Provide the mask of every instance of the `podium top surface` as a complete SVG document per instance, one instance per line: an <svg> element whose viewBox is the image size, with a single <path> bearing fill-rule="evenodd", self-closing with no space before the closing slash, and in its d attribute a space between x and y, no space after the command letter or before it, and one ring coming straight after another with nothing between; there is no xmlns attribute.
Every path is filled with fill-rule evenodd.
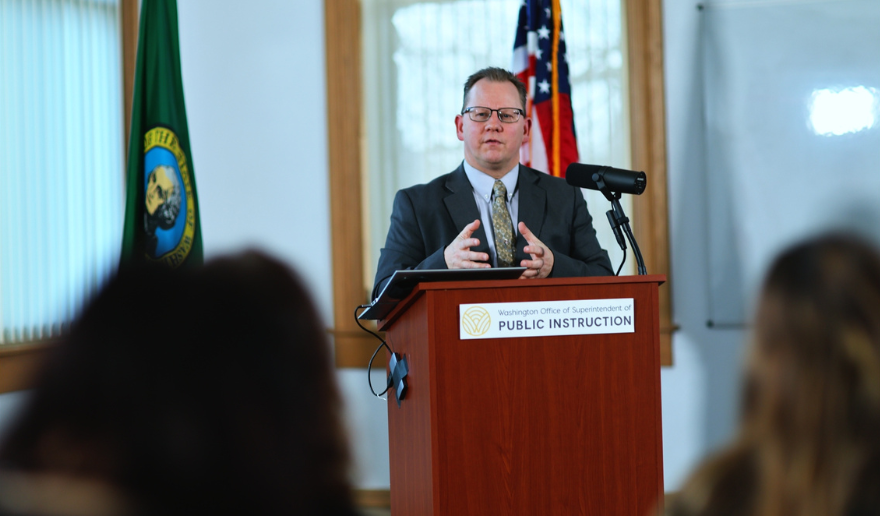
<svg viewBox="0 0 880 516"><path fill-rule="evenodd" d="M368 309L359 315L357 319L378 320L386 318L402 300L406 298L418 284L430 282L445 282L516 279L527 269L523 267L505 267L503 268L456 269L423 269L401 270L395 271L382 290L378 297L370 304Z"/></svg>
<svg viewBox="0 0 880 516"><path fill-rule="evenodd" d="M603 285L616 284L635 284L652 283L660 285L666 282L666 275L634 275L630 276L609 276L554 278L520 280L521 279L464 281L456 281L419 283L407 297L398 303L396 307L385 317L379 321L378 328L382 330L389 326L421 296L430 291L481 289L494 289L511 288L524 289L554 286Z"/></svg>

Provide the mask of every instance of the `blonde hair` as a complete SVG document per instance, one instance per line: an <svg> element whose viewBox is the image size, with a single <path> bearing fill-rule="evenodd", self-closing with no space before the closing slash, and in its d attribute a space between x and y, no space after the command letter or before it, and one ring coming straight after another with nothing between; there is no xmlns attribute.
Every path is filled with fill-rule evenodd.
<svg viewBox="0 0 880 516"><path fill-rule="evenodd" d="M872 246L850 235L827 235L803 243L782 254L772 266L763 287L747 361L740 430L734 442L696 471L669 512L676 515L735 514L766 516L842 516L863 505L867 497L877 497L867 479L877 479L880 444L880 257Z"/></svg>

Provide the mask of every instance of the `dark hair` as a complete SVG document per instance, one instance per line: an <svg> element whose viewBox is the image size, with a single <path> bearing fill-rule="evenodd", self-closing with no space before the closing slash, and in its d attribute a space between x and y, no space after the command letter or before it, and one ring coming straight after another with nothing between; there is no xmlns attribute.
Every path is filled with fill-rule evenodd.
<svg viewBox="0 0 880 516"><path fill-rule="evenodd" d="M464 90L462 111L467 108L468 96L472 88L479 80L484 79L494 82L511 82L516 88L519 95L522 108L525 112L527 92L525 84L515 75L507 70L497 67L488 67L480 70L469 76L464 86Z"/></svg>
<svg viewBox="0 0 880 516"><path fill-rule="evenodd" d="M673 504L672 515L810 515L837 516L877 512L880 492L880 343L880 256L871 245L851 235L832 234L812 239L789 249L774 262L763 285L747 364L740 429L734 442L700 468Z"/></svg>
<svg viewBox="0 0 880 516"><path fill-rule="evenodd" d="M349 454L341 422L341 402L331 362L331 352L319 317L301 281L279 262L254 252L217 260L197 269L171 271L154 267L121 271L92 302L47 363L30 400L0 451L5 470L66 475L100 480L124 492L141 514L350 514Z"/></svg>

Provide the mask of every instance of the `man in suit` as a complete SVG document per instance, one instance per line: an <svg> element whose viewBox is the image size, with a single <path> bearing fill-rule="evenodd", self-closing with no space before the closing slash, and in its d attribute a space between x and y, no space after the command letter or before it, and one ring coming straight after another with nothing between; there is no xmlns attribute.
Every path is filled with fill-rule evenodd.
<svg viewBox="0 0 880 516"><path fill-rule="evenodd" d="M455 119L457 135L464 144L465 159L457 169L428 183L400 190L395 197L388 236L381 252L373 293L374 299L396 269L482 268L512 266L528 267L520 278L595 276L613 274L607 252L600 247L581 191L562 180L519 164L519 149L530 137L531 119L525 116L526 88L516 76L501 68L486 68L470 76L465 84L463 110Z"/></svg>

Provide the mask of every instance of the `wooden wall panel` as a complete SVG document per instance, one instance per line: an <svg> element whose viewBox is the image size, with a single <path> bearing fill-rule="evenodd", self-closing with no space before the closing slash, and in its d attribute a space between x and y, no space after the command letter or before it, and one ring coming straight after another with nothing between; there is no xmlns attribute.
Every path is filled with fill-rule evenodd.
<svg viewBox="0 0 880 516"><path fill-rule="evenodd" d="M365 368L378 341L358 328L353 316L354 308L368 301L368 295L364 288L361 185L362 94L360 0L326 0L325 5L325 37L327 96L328 148L329 158L331 226L334 328L329 330L335 342L336 367Z"/></svg>
<svg viewBox="0 0 880 516"><path fill-rule="evenodd" d="M629 66L632 166L634 170L644 170L648 177L646 193L633 198L633 228L649 273L665 275L668 279L660 288L661 364L667 366L672 365L671 335L676 330L672 317L670 262L668 220L667 166L666 147L662 23L662 0L626 0Z"/></svg>
<svg viewBox="0 0 880 516"><path fill-rule="evenodd" d="M33 384L34 376L44 361L52 345L52 341L46 341L36 344L32 343L18 346L3 346L0 350L0 394L29 389Z"/></svg>

